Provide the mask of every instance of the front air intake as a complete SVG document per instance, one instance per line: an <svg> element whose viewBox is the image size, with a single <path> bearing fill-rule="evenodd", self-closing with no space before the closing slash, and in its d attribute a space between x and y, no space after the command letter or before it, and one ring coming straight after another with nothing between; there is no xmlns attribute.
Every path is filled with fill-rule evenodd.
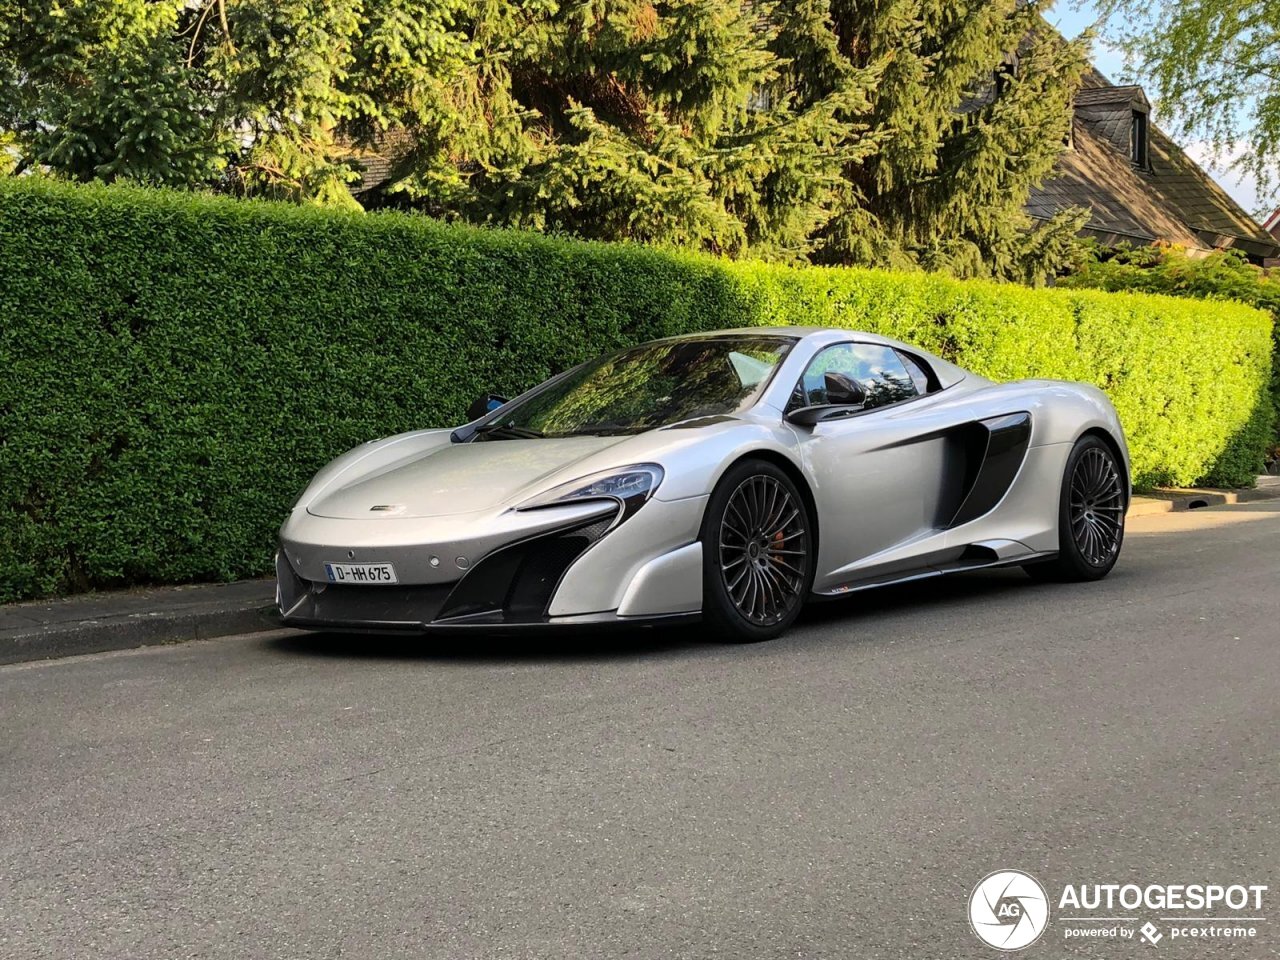
<svg viewBox="0 0 1280 960"><path fill-rule="evenodd" d="M573 528L540 536L506 547L487 556L460 581L450 594L435 622L526 623L545 620L552 596L566 570L584 551L603 536L614 523L615 514L611 513Z"/></svg>

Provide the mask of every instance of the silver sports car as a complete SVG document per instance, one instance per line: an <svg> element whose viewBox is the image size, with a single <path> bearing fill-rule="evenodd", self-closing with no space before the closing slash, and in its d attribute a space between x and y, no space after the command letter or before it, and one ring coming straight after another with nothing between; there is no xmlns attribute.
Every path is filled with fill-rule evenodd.
<svg viewBox="0 0 1280 960"><path fill-rule="evenodd" d="M873 586L986 567L1020 565L1036 579L1093 580L1106 576L1119 557L1130 490L1128 452L1120 421L1104 393L1091 386L1043 379L996 384L916 348L880 336L822 328L754 328L674 337L624 349L565 371L513 400L482 396L464 427L414 431L365 444L337 458L314 477L280 531L278 604L285 623L302 627L364 631L426 631L540 625L659 623L698 618L723 639L750 641L772 638L790 626L809 597L835 597Z"/></svg>

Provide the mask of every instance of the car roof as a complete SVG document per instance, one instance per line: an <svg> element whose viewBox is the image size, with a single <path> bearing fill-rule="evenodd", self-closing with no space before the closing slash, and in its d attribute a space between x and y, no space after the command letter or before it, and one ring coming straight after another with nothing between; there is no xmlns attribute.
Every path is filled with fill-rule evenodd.
<svg viewBox="0 0 1280 960"><path fill-rule="evenodd" d="M877 334L845 328L824 326L754 326L703 331L695 331L658 339L650 342L702 339L735 336L775 337L796 340L822 334L835 334L845 338L852 337L870 342L889 344L897 342Z"/></svg>

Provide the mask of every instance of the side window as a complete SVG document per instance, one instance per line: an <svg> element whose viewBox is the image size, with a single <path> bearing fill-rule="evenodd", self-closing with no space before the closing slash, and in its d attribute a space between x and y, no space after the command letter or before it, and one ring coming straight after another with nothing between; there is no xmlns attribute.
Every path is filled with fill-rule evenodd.
<svg viewBox="0 0 1280 960"><path fill-rule="evenodd" d="M804 373L792 399L791 407L848 402L850 382L866 394L865 408L869 409L909 399L927 391L928 375L922 370L917 370L923 384L921 388L899 354L891 348L874 344L846 343L827 348L813 359Z"/></svg>
<svg viewBox="0 0 1280 960"><path fill-rule="evenodd" d="M932 392L937 388L936 384L931 375L926 369L923 362L910 355L899 351L895 351L903 363L916 389L917 393L922 395Z"/></svg>

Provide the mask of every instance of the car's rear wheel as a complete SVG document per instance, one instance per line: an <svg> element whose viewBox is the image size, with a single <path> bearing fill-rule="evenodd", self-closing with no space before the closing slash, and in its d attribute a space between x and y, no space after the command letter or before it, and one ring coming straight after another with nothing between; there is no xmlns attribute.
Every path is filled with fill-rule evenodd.
<svg viewBox="0 0 1280 960"><path fill-rule="evenodd" d="M1068 459L1064 473L1059 506L1059 554L1054 560L1025 565L1024 570L1035 579L1057 581L1088 581L1100 579L1108 574L1117 561L1123 541L1125 514L1128 497L1123 472L1111 448L1099 437L1090 434L1077 442Z"/></svg>
<svg viewBox="0 0 1280 960"><path fill-rule="evenodd" d="M796 619L810 591L814 573L812 545L816 542L808 509L796 485L782 469L764 460L747 460L733 466L719 482L709 501L702 528L704 576L703 620L720 639L738 642L758 642L778 636Z"/></svg>

